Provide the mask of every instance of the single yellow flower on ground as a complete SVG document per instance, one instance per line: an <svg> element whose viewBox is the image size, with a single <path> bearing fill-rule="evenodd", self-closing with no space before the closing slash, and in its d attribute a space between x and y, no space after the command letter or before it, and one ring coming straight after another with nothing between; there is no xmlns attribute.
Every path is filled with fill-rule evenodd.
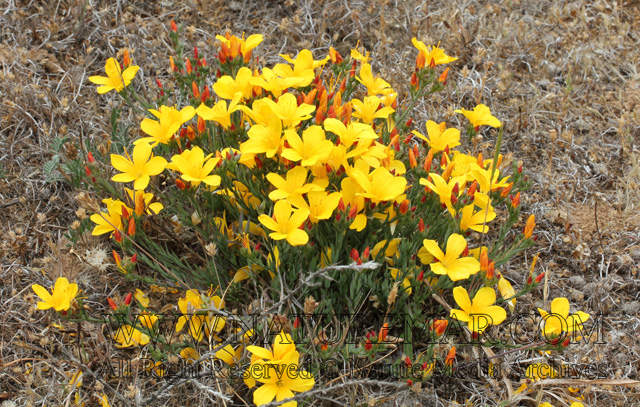
<svg viewBox="0 0 640 407"><path fill-rule="evenodd" d="M134 147L132 160L127 153L127 158L119 155L111 154L111 163L114 168L123 173L114 175L112 180L118 182L129 182L134 181L134 190L142 190L146 188L150 181L150 176L154 176L163 172L168 162L162 157L151 157L152 147L146 143L140 143Z"/></svg>
<svg viewBox="0 0 640 407"><path fill-rule="evenodd" d="M221 158L212 158L212 153L205 157L203 151L200 147L196 146L189 150L185 150L182 154L173 156L171 163L167 164L166 168L182 173L181 178L186 181L191 182L194 187L198 186L202 182L213 188L216 188L220 185L221 177L217 175L209 175L216 165L220 162Z"/></svg>
<svg viewBox="0 0 640 407"><path fill-rule="evenodd" d="M496 300L495 290L491 287L484 287L479 290L471 301L467 292L463 287L455 287L453 290L453 295L456 302L461 309L453 309L449 312L451 316L462 322L468 322L468 328L473 332L481 333L491 325L498 325L506 319L506 312L503 308L493 305Z"/></svg>
<svg viewBox="0 0 640 407"><path fill-rule="evenodd" d="M65 311L69 309L71 305L71 301L75 298L78 292L78 288L77 284L70 284L68 280L64 277L60 277L56 281L51 294L43 287L37 284L32 285L33 291L45 302L38 302L37 307L40 310L45 310L53 307L56 311Z"/></svg>
<svg viewBox="0 0 640 407"><path fill-rule="evenodd" d="M139 69L139 66L134 65L130 66L122 72L119 64L115 58L109 58L105 65L105 70L108 77L96 76L92 76L88 79L93 83L100 85L97 89L98 94L104 94L114 89L118 92L122 91L125 87L129 85Z"/></svg>
<svg viewBox="0 0 640 407"><path fill-rule="evenodd" d="M553 337L560 336L563 332L568 333L582 329L582 324L588 320L590 315L580 311L569 315L570 304L566 298L557 298L552 301L550 313L545 312L547 311L537 308L543 319L542 324L544 335L549 335Z"/></svg>
<svg viewBox="0 0 640 407"><path fill-rule="evenodd" d="M307 219L310 212L306 209L299 209L294 212L290 203L285 200L279 200L274 207L274 218L267 215L260 215L258 219L264 226L273 231L269 236L275 240L281 240L286 239L289 244L293 246L303 245L308 242L308 235L304 230L299 229Z"/></svg>
<svg viewBox="0 0 640 407"><path fill-rule="evenodd" d="M141 128L143 132L150 136L139 139L134 142L134 146L143 143L152 143L151 146L154 147L159 144L168 144L174 135L184 123L192 119L195 114L195 109L191 106L187 106L180 110L175 109L177 108L162 105L158 110L148 109L158 120L153 120L149 118L145 118L141 123Z"/></svg>
<svg viewBox="0 0 640 407"><path fill-rule="evenodd" d="M430 263L431 271L436 274L442 275L447 274L452 281L457 281L465 279L471 275L477 273L480 269L480 265L479 261L472 257L459 258L467 246L467 243L463 236L456 234L452 234L448 239L446 249L446 254L441 250L436 240L424 239L423 244L427 251L439 262L434 262Z"/></svg>
<svg viewBox="0 0 640 407"><path fill-rule="evenodd" d="M478 104L473 110L469 110L463 109L455 110L456 113L461 113L470 121L474 128L476 128L482 125L486 125L497 128L501 127L501 123L498 119L491 115L490 108L483 104Z"/></svg>

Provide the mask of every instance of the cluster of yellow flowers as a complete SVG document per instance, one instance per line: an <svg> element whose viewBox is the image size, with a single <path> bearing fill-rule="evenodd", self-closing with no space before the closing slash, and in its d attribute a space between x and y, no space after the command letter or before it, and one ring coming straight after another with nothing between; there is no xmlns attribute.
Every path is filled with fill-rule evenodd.
<svg viewBox="0 0 640 407"><path fill-rule="evenodd" d="M387 303L392 307L400 285L407 295L424 297L450 288L458 308L450 310L450 316L466 323L475 335L506 320L507 312L497 304L495 286L512 312L518 292L495 268L532 243L535 218L531 215L516 243L503 252L485 245L472 231L484 235L497 217L496 204L510 200L511 227L519 214L521 168L510 177L501 173L502 157L497 151L492 159L456 150L463 144L460 130L428 119L424 133L412 128L407 103L398 103L398 91L373 72L368 56L354 49L348 62L332 47L326 57L316 60L310 50L301 50L295 58L280 55L287 63L251 70L252 52L262 41L261 35L240 38L228 35L215 37L220 41L219 68L212 92L199 76L209 65L195 53L195 69L191 61L169 61L184 97L186 106L157 105L139 125L145 136L109 156L112 169L105 178L130 186L117 198L102 199L107 210L92 214L93 235L110 234L126 253L128 240L135 241L137 233L147 233L147 219L162 215L181 227L175 202L207 210L208 218L194 210L190 216L191 225L203 227L197 241L212 258L218 249L234 248L233 270L223 270L234 278L218 280L219 287L247 279L267 268L272 279L287 266L279 262L283 254L315 266L326 266L352 260L359 264L370 258L383 262L394 281ZM226 346L215 355L230 366L252 353L251 363L243 378L250 388L262 383L252 394L257 405L282 400L313 388L315 379L308 372L298 371L300 355L288 334L281 332L271 350L249 345L251 333L246 333L239 347ZM187 330L192 339L219 343L228 319L208 310L223 310L226 296L215 295L216 289L204 294L192 288L176 304L181 313L175 331ZM410 95L416 98L443 88L449 68L437 77L434 68L457 60L438 48L412 39L418 51ZM113 336L119 347L146 346L157 334L159 317L149 310L149 299L139 289L135 296L143 311L139 320L121 325ZM113 57L104 65L107 77L91 76L100 94L113 90L126 97L138 69L127 56L122 67ZM582 311L569 316L569 302L557 297L551 305L551 313L564 319L545 318L544 332L554 338L575 330L590 317ZM37 308L67 311L77 299L78 286L60 278L51 293L37 284L32 287L41 300ZM471 110L455 110L469 120L468 134L473 135L488 125L502 136L502 124L482 103ZM136 263L135 255L126 262L114 251L117 268L127 275ZM184 359L198 360L199 354L189 346L179 353ZM273 368L277 372L292 366L297 375L259 374ZM443 319L433 326L440 336L448 324ZM455 357L455 346L445 358L450 365ZM369 334L363 350L373 350ZM166 172L167 183L153 179ZM124 309L108 300L115 313ZM131 294L122 306L130 307ZM531 273L527 285L534 285ZM425 373L434 366L425 364Z"/></svg>

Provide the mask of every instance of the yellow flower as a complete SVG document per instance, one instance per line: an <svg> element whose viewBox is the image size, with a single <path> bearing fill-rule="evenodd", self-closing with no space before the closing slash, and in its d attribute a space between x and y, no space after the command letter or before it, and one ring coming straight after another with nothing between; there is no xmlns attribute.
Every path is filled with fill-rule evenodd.
<svg viewBox="0 0 640 407"><path fill-rule="evenodd" d="M195 362L199 360L200 357L198 353L195 349L191 347L186 347L188 348L185 348L179 353L182 358L189 364L195 363Z"/></svg>
<svg viewBox="0 0 640 407"><path fill-rule="evenodd" d="M465 181L465 177L450 178L448 183L439 175L435 173L430 173L430 175L432 182L422 177L419 181L420 185L423 185L435 192L439 197L440 203L446 206L449 211L453 215L452 196L456 183L460 192L464 187Z"/></svg>
<svg viewBox="0 0 640 407"><path fill-rule="evenodd" d="M350 56L355 60L359 60L363 64L367 63L370 59L369 55L370 53L369 52L365 52L366 55L364 55L358 51L357 47L356 49L351 49Z"/></svg>
<svg viewBox="0 0 640 407"><path fill-rule="evenodd" d="M95 236L123 229L121 206L115 205L107 205L108 213L101 212L101 213L92 215L89 219L96 224L91 234Z"/></svg>
<svg viewBox="0 0 640 407"><path fill-rule="evenodd" d="M178 333L188 321L188 332L196 341L201 341L205 335L209 336L212 332L218 332L223 329L226 323L226 318L215 315L210 316L205 313L196 310L212 307L218 309L222 309L225 304L219 296L214 296L206 299L205 301L197 290L190 290L186 292L185 298L180 298L178 302L178 307L182 314L178 319L175 329Z"/></svg>
<svg viewBox="0 0 640 407"><path fill-rule="evenodd" d="M365 62L360 69L360 77L356 77L357 80L367 88L368 96L372 96L377 95L383 93L386 89L390 88L390 84L377 76L374 79L372 72L371 65Z"/></svg>
<svg viewBox="0 0 640 407"><path fill-rule="evenodd" d="M286 137L289 147L283 150L281 156L291 161L296 162L300 161L300 166L312 166L319 162L324 162L332 152L333 144L330 140L326 140L324 130L319 126L313 125L303 131L302 138L294 131L290 131L286 133Z"/></svg>
<svg viewBox="0 0 640 407"><path fill-rule="evenodd" d="M333 133L340 137L340 144L348 149L355 143L362 141L372 140L378 138L378 136L370 125L362 123L352 122L351 121L347 127L342 121L332 118L328 118L323 122L325 130Z"/></svg>
<svg viewBox="0 0 640 407"><path fill-rule="evenodd" d="M460 143L460 130L453 128L446 129L446 126L444 122L438 124L433 121L429 120L426 124L427 133L429 137L426 137L417 131L414 130L412 133L428 143L434 154L440 151L445 150L447 146L451 148L457 147Z"/></svg>
<svg viewBox="0 0 640 407"><path fill-rule="evenodd" d="M203 119L218 122L224 129L228 129L231 125L231 116L234 112L239 110L238 103L242 94L236 92L236 95L229 104L227 109L227 102L223 100L218 101L211 109L203 103L197 109L197 114Z"/></svg>
<svg viewBox="0 0 640 407"><path fill-rule="evenodd" d="M277 116L273 115L269 120L269 125L256 124L251 127L248 131L249 140L248 140L240 145L240 150L242 154L254 154L265 153L268 158L272 158L280 149L282 144L282 122Z"/></svg>
<svg viewBox="0 0 640 407"><path fill-rule="evenodd" d="M498 282L498 289L503 299L507 299L512 297L516 294L510 282L502 276L501 276ZM507 304L513 314L515 307L516 299L514 298L507 302Z"/></svg>
<svg viewBox="0 0 640 407"><path fill-rule="evenodd" d="M72 301L76 296L78 292L78 288L77 284L70 284L68 280L64 277L60 277L56 281L51 294L43 287L37 284L32 285L32 290L45 302L38 302L37 309L42 310L53 308L57 311L65 311L69 309Z"/></svg>
<svg viewBox="0 0 640 407"><path fill-rule="evenodd" d="M122 173L114 176L112 180L118 182L129 182L134 181L134 190L142 190L146 188L150 181L150 176L158 175L164 171L167 161L161 157L151 157L152 147L146 143L138 143L133 150L133 160L127 154L127 158L119 155L111 154L111 163L114 168Z"/></svg>
<svg viewBox="0 0 640 407"><path fill-rule="evenodd" d="M136 204L136 211L139 211L139 206L143 206L144 208L140 210L139 216L142 212L140 212L146 208L146 213L150 215L154 215L159 213L164 207L162 203L158 202L152 202L154 195L153 193L146 193L142 190L135 191L126 187L124 190L128 195L131 201Z"/></svg>
<svg viewBox="0 0 640 407"><path fill-rule="evenodd" d="M484 224L496 218L496 214L491 206L488 212L485 210L474 212L475 205L467 205L461 210L460 229L463 231L470 229L480 233L487 233L489 228Z"/></svg>
<svg viewBox="0 0 640 407"><path fill-rule="evenodd" d="M130 66L122 72L119 64L115 58L109 58L105 65L105 70L108 77L96 76L89 77L90 82L100 85L97 89L98 94L104 94L114 89L118 92L122 91L125 87L129 85L139 69L139 66L134 65Z"/></svg>
<svg viewBox="0 0 640 407"><path fill-rule="evenodd" d="M314 69L325 64L329 60L329 56L322 60L315 61L310 50L302 49L295 60L287 55L281 54L279 55L290 63L294 65L293 68L285 64L276 64L273 70L275 74L283 78L290 78L303 79L298 86L304 87L309 85L314 80L315 76Z"/></svg>
<svg viewBox="0 0 640 407"><path fill-rule="evenodd" d="M172 107L162 105L158 110L148 109L158 120L153 120L149 118L145 118L141 123L141 127L142 131L150 136L135 141L134 146L143 143L152 143L151 146L154 147L159 144L168 144L173 136L180 128L183 124L193 118L195 114L195 109L191 106L187 106L180 110Z"/></svg>
<svg viewBox="0 0 640 407"><path fill-rule="evenodd" d="M486 125L497 128L501 127L501 124L499 120L491 115L490 108L483 104L478 104L472 111L463 109L455 110L456 113L462 113L471 123L474 128L476 128L482 125Z"/></svg>
<svg viewBox="0 0 640 407"><path fill-rule="evenodd" d="M374 119L387 119L391 113L395 112L395 110L388 106L378 109L380 105L381 101L377 96L366 96L363 101L354 98L351 102L354 110L353 117L360 118L363 123L372 124Z"/></svg>
<svg viewBox="0 0 640 407"><path fill-rule="evenodd" d="M230 56L233 60L238 54L238 50L243 56L247 56L249 52L258 46L263 40L263 36L259 34L254 34L250 36L245 40L244 37L240 38L227 34L226 36L216 35L216 39L218 39L222 43L226 45L231 52Z"/></svg>
<svg viewBox="0 0 640 407"><path fill-rule="evenodd" d="M212 158L212 153L205 157L203 150L197 146L189 150L185 150L182 154L173 156L171 161L165 168L178 171L182 174L181 178L192 183L193 186L197 186L202 182L215 189L220 185L221 177L217 175L209 175L216 165L220 162L221 158Z"/></svg>
<svg viewBox="0 0 640 407"><path fill-rule="evenodd" d="M364 191L360 195L371 200L372 203L379 203L385 201L390 201L395 199L400 195L404 193L407 183L406 177L397 177L393 175L384 167L377 168L367 176L361 170L353 168L349 173L349 177L355 180Z"/></svg>
<svg viewBox="0 0 640 407"><path fill-rule="evenodd" d="M120 348L124 348L134 346L143 346L149 343L150 337L139 330L130 325L124 325L119 327L114 336L114 340L117 342L116 347Z"/></svg>
<svg viewBox="0 0 640 407"><path fill-rule="evenodd" d="M495 290L491 287L484 287L479 290L471 301L467 292L463 287L455 287L453 290L453 295L456 302L461 309L451 309L450 315L460 321L464 322L468 322L468 328L473 332L482 333L490 325L498 325L506 319L506 312L503 308L493 305L496 301Z"/></svg>
<svg viewBox="0 0 640 407"><path fill-rule="evenodd" d="M214 92L221 98L229 100L234 100L237 98L249 99L252 95L252 86L250 81L253 76L252 71L246 67L241 67L237 73L235 79L227 75L220 77L213 86Z"/></svg>
<svg viewBox="0 0 640 407"><path fill-rule="evenodd" d="M489 188L493 191L501 188L505 188L509 182L509 176L499 179L500 173L498 169L495 169L493 176L493 179L491 179L491 169L484 169L476 164L472 164L470 173L477 182L478 180L479 191L485 193L489 193Z"/></svg>
<svg viewBox="0 0 640 407"><path fill-rule="evenodd" d="M270 183L274 185L277 188L269 194L269 198L274 201L282 199L288 199L293 196L300 195L312 191L321 191L325 189L321 186L314 183L306 183L308 171L303 167L297 166L287 172L286 179L275 173L270 173L266 176Z"/></svg>
<svg viewBox="0 0 640 407"><path fill-rule="evenodd" d="M446 64L454 61L458 59L458 58L451 57L445 54L443 49L441 49L436 46L432 47L430 46L426 46L423 42L418 40L414 37L412 40L412 44L424 55L427 66L434 66L442 64Z"/></svg>
<svg viewBox="0 0 640 407"><path fill-rule="evenodd" d="M309 212L307 209L299 209L293 212L291 205L287 200L279 200L274 207L274 218L267 215L260 215L258 219L264 226L273 231L269 236L275 240L281 240L286 239L289 244L293 246L303 245L308 242L308 234L303 230L299 229L307 219Z"/></svg>
<svg viewBox="0 0 640 407"><path fill-rule="evenodd" d="M584 312L578 311L576 313L569 315L570 304L566 298L557 298L552 301L550 313L545 312L547 311L537 308L543 319L542 324L545 335L560 336L563 332L568 333L582 329L582 324L588 320L590 316Z"/></svg>
<svg viewBox="0 0 640 407"><path fill-rule="evenodd" d="M151 331L153 328L158 319L159 318L155 315L145 311L139 316L139 320L142 326Z"/></svg>
<svg viewBox="0 0 640 407"><path fill-rule="evenodd" d="M104 394L102 394L99 399L99 400L101 407L111 407L108 400L107 396Z"/></svg>
<svg viewBox="0 0 640 407"><path fill-rule="evenodd" d="M319 220L331 218L333 212L337 207L342 196L339 192L334 192L329 194L325 191L311 191L307 193L308 204L301 195L297 194L291 195L287 199L290 203L296 207L309 210L309 218L312 223L317 223Z"/></svg>
<svg viewBox="0 0 640 407"><path fill-rule="evenodd" d="M452 281L463 280L476 273L480 270L480 263L475 258L471 257L459 258L467 246L466 240L460 234L453 234L447 239L446 254L439 247L437 241L426 239L422 242L427 251L439 261L430 263L431 271L436 274L442 275L447 274Z"/></svg>
<svg viewBox="0 0 640 407"><path fill-rule="evenodd" d="M287 78L283 78L279 76L272 70L268 68L264 68L261 76L250 78L249 83L252 85L261 87L263 89L272 93L274 97L278 98L286 88L294 87L292 88L300 87L305 82L305 78L293 77Z"/></svg>
<svg viewBox="0 0 640 407"><path fill-rule="evenodd" d="M273 400L280 401L294 396L294 392L305 392L313 388L315 381L311 374L299 368L299 354L295 349L292 338L282 331L275 341L272 352L266 349L254 346L246 347L258 359L253 362L245 374L263 385L254 391L254 403L259 406L269 403ZM297 407L297 401L281 404L287 407Z"/></svg>
<svg viewBox="0 0 640 407"><path fill-rule="evenodd" d="M285 128L296 127L302 120L306 120L312 117L311 115L315 110L315 106L304 103L298 105L296 98L292 93L286 93L278 98L277 103L268 98L263 100L275 115L282 120L282 126Z"/></svg>

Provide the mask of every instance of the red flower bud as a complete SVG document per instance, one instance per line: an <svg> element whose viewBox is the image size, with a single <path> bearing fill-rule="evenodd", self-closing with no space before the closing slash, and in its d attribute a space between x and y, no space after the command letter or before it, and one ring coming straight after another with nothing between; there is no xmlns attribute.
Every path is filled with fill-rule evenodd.
<svg viewBox="0 0 640 407"><path fill-rule="evenodd" d="M130 305L132 297L132 293L130 291L126 296L124 300L124 304L126 305Z"/></svg>
<svg viewBox="0 0 640 407"><path fill-rule="evenodd" d="M186 189L187 186L186 185L182 180L176 178L175 183L178 188L178 189L182 190Z"/></svg>
<svg viewBox="0 0 640 407"><path fill-rule="evenodd" d="M424 279L424 270L421 270L416 279L419 281L423 281Z"/></svg>
<svg viewBox="0 0 640 407"><path fill-rule="evenodd" d="M132 264L133 263L136 263L137 261L137 253L133 255L130 260Z"/></svg>
<svg viewBox="0 0 640 407"><path fill-rule="evenodd" d="M178 33L177 32L177 25L174 20L171 20L170 27L171 27L171 31Z"/></svg>
<svg viewBox="0 0 640 407"><path fill-rule="evenodd" d="M539 282L544 278L545 274L545 272L542 273L535 278L535 282L537 283L541 283Z"/></svg>
<svg viewBox="0 0 640 407"><path fill-rule="evenodd" d="M421 233L423 233L425 229L424 219L420 219L418 224L418 228Z"/></svg>
<svg viewBox="0 0 640 407"><path fill-rule="evenodd" d="M365 343L364 347L366 351L371 351L373 346L372 347L372 343L370 339L367 339Z"/></svg>
<svg viewBox="0 0 640 407"><path fill-rule="evenodd" d="M87 157L88 162L90 163L94 163L95 161L94 156L93 158L92 152L88 152Z"/></svg>
<svg viewBox="0 0 640 407"><path fill-rule="evenodd" d="M114 312L118 308L114 301L110 298L108 298L108 303L110 307Z"/></svg>
<svg viewBox="0 0 640 407"><path fill-rule="evenodd" d="M135 220L132 216L129 220L128 229L127 233L131 236L134 236L136 231L136 225Z"/></svg>

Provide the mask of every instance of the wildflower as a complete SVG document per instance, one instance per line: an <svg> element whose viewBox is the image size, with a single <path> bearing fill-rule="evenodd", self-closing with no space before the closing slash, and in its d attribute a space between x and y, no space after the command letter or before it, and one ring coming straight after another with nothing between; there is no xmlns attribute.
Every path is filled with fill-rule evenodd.
<svg viewBox="0 0 640 407"><path fill-rule="evenodd" d="M351 121L347 127L342 121L332 118L326 118L323 124L326 131L329 131L339 136L341 145L348 149L355 143L376 139L378 136L370 125L362 123L352 122Z"/></svg>
<svg viewBox="0 0 640 407"><path fill-rule="evenodd" d="M265 153L268 158L271 158L280 150L282 142L282 122L277 116L273 115L269 120L269 125L256 124L251 127L248 131L249 140L248 140L240 145L240 150L242 154L254 154Z"/></svg>
<svg viewBox="0 0 640 407"><path fill-rule="evenodd" d="M144 292L139 289L136 289L136 292L134 296L138 303L144 307L144 308L148 308L150 301L148 297Z"/></svg>
<svg viewBox="0 0 640 407"><path fill-rule="evenodd" d="M277 98L281 96L282 92L286 89L291 87L296 88L304 85L301 84L305 82L305 78L294 77L284 78L280 77L272 70L268 68L264 68L262 73L263 74L257 77L253 77L249 79L249 83L254 86L258 86L266 91L271 92L273 96Z"/></svg>
<svg viewBox="0 0 640 407"><path fill-rule="evenodd" d="M203 298L197 290L188 290L184 298L180 298L178 302L178 307L181 313L175 328L178 333L188 321L188 331L191 336L198 341L202 340L205 334L208 336L214 332L218 332L223 329L226 323L226 319L219 316L213 316L195 311L211 307L217 309L222 309L225 304L219 296L214 296L205 300Z"/></svg>
<svg viewBox="0 0 640 407"><path fill-rule="evenodd" d="M461 309L452 309L450 315L460 321L464 322L468 322L469 329L473 332L482 333L490 325L498 325L506 319L506 311L500 307L493 305L496 301L495 290L491 287L484 287L479 290L471 301L467 292L463 287L455 287L453 290L453 295L456 302Z"/></svg>
<svg viewBox="0 0 640 407"><path fill-rule="evenodd" d="M445 64L452 62L458 59L458 58L451 57L445 54L444 50L436 46L432 47L430 46L426 46L423 42L418 40L414 37L412 40L412 44L418 49L420 54L422 54L425 62L431 67L435 67L436 65ZM418 68L422 68L425 66L421 66Z"/></svg>
<svg viewBox="0 0 640 407"><path fill-rule="evenodd" d="M352 49L350 55L352 59L356 60L361 61L362 64L366 64L369 60L370 59L369 54L371 53L367 52L366 51L366 55L362 55L356 47L356 49Z"/></svg>
<svg viewBox="0 0 640 407"><path fill-rule="evenodd" d="M205 120L214 121L221 125L224 129L228 129L231 125L231 115L239 109L238 103L242 94L238 93L229 103L227 108L227 102L223 100L218 101L214 106L210 108L203 103L198 107L196 111L200 118ZM202 131L204 131L204 126Z"/></svg>
<svg viewBox="0 0 640 407"><path fill-rule="evenodd" d="M480 263L474 257L469 257L459 258L467 247L467 242L460 234L453 234L447 239L446 254L441 250L436 240L424 239L423 244L426 249L433 257L439 261L430 263L431 271L436 274L442 275L446 274L453 281L463 280L474 274L480 270Z"/></svg>
<svg viewBox="0 0 640 407"><path fill-rule="evenodd" d="M123 325L116 331L113 338L118 344L115 346L119 348L124 348L134 346L143 346L149 343L150 337L146 334L137 329L130 325Z"/></svg>
<svg viewBox="0 0 640 407"><path fill-rule="evenodd" d="M377 96L368 96L362 101L354 98L351 102L354 110L353 117L359 118L364 123L369 124L373 123L374 119L387 119L391 113L395 112L395 110L388 106L378 109L380 105L381 101Z"/></svg>
<svg viewBox="0 0 640 407"><path fill-rule="evenodd" d="M308 242L308 237L307 232L298 228L306 221L310 212L306 209L299 209L294 212L289 202L285 200L279 200L274 207L274 218L267 215L260 215L258 219L264 226L273 231L269 236L275 240L281 240L286 239L289 244L293 246L303 245Z"/></svg>
<svg viewBox="0 0 640 407"><path fill-rule="evenodd" d="M315 61L310 50L304 49L299 52L299 53L295 60L287 55L281 54L279 55L293 65L293 68L285 64L276 64L273 70L275 74L283 78L298 78L303 79L298 86L304 87L310 85L315 77L314 69L325 64L329 59L329 55L322 60Z"/></svg>
<svg viewBox="0 0 640 407"><path fill-rule="evenodd" d="M229 100L235 100L238 96L242 99L249 99L252 95L252 85L250 81L253 76L252 71L246 67L241 67L236 74L235 79L227 75L220 77L213 86L214 92L221 98Z"/></svg>
<svg viewBox="0 0 640 407"><path fill-rule="evenodd" d="M212 158L212 153L205 157L202 149L196 146L189 150L185 150L182 154L173 156L171 163L167 164L166 168L181 172L183 180L191 182L193 186L197 186L202 182L213 188L217 188L220 185L221 177L217 175L209 175L222 158Z"/></svg>
<svg viewBox="0 0 640 407"><path fill-rule="evenodd" d="M343 58L338 51L337 51L332 47L330 47L329 51L329 55L331 62L335 64L339 64L343 62L344 60Z"/></svg>
<svg viewBox="0 0 640 407"><path fill-rule="evenodd" d="M291 161L295 162L299 161L301 166L312 166L319 162L323 162L327 159L331 152L333 147L333 143L325 138L325 131L319 126L313 125L303 131L302 138L294 131L290 131L286 132L286 139L290 147L283 150L281 156Z"/></svg>
<svg viewBox="0 0 640 407"><path fill-rule="evenodd" d="M151 215L155 215L159 213L164 207L162 203L158 202L152 202L154 198L154 193L146 193L142 190L135 191L126 187L125 190L131 201L135 203L135 212L139 217L145 212L145 208L147 214Z"/></svg>
<svg viewBox="0 0 640 407"><path fill-rule="evenodd" d="M141 123L141 129L150 136L135 141L134 144L145 143L152 143L152 148L159 144L168 144L173 136L185 122L189 121L195 114L195 109L191 106L187 106L180 110L172 107L162 105L159 110L151 109L148 110L159 120L153 120L149 118L145 118Z"/></svg>
<svg viewBox="0 0 640 407"><path fill-rule="evenodd" d="M354 169L349 173L350 178L354 179L364 191L360 195L371 200L372 203L379 203L383 201L392 201L404 192L407 184L407 179L403 177L397 177L393 175L385 167L379 167L366 176L360 169Z"/></svg>
<svg viewBox="0 0 640 407"><path fill-rule="evenodd" d="M247 373L256 381L264 384L254 391L254 403L259 406L270 402L275 398L277 402L294 396L294 392L304 392L310 390L315 384L314 378L309 372L299 369L299 354L295 349L295 345L290 335L282 332L274 341L273 352L267 349L255 346L248 346L247 349L257 358L251 365ZM295 407L298 402L291 402L283 405Z"/></svg>
<svg viewBox="0 0 640 407"><path fill-rule="evenodd" d="M239 55L243 56L248 62L247 57L251 55L250 52L260 44L263 40L263 36L259 34L250 35L245 41L244 35L240 38L228 34L225 36L217 35L216 37L221 43L225 45L230 52L228 56L232 59Z"/></svg>
<svg viewBox="0 0 640 407"><path fill-rule="evenodd" d="M330 194L325 191L311 191L307 193L308 204L301 195L296 194L289 196L287 200L296 207L309 210L309 220L313 223L317 223L319 220L331 218L333 212L337 207L342 196L339 192L334 192Z"/></svg>
<svg viewBox="0 0 640 407"><path fill-rule="evenodd" d="M582 329L581 325L590 318L589 314L579 311L570 315L569 314L570 305L568 300L565 298L557 298L552 301L550 313L547 312L539 308L538 309L543 319L542 326L545 337L549 335L553 337L561 335L563 332L568 333Z"/></svg>
<svg viewBox="0 0 640 407"><path fill-rule="evenodd" d="M461 177L452 178L447 182L439 175L435 173L428 174L433 181L423 178L419 180L420 185L424 185L438 195L440 203L447 207L448 211L453 214L453 203L452 199L453 197L457 198L457 195L453 193L454 188L458 185L458 190L464 188L465 178Z"/></svg>
<svg viewBox="0 0 640 407"><path fill-rule="evenodd" d="M108 77L96 76L91 76L89 79L91 82L101 86L97 87L97 91L100 95L106 93L114 89L118 92L122 91L127 86L130 84L139 69L139 66L131 65L122 72L119 64L115 58L109 58L105 65L105 70Z"/></svg>
<svg viewBox="0 0 640 407"><path fill-rule="evenodd" d="M118 182L129 182L134 181L134 190L144 190L148 185L150 180L150 176L157 175L164 171L167 161L161 157L151 157L151 153L152 147L146 143L138 143L133 150L133 159L127 155L127 158L119 155L111 154L111 163L114 168L122 173L114 176L112 180Z"/></svg>
<svg viewBox="0 0 640 407"><path fill-rule="evenodd" d="M515 292L510 282L501 275L498 281L498 289L503 299L507 299L515 296ZM514 298L506 303L513 314L515 307L516 299Z"/></svg>
<svg viewBox="0 0 640 407"><path fill-rule="evenodd" d="M42 310L53 308L57 311L65 311L69 309L71 305L71 301L75 298L78 292L78 288L77 284L70 284L68 280L64 277L60 277L56 281L51 294L43 287L37 284L32 284L32 290L45 302L38 302L37 309Z"/></svg>
<svg viewBox="0 0 640 407"><path fill-rule="evenodd" d="M499 120L491 115L490 108L483 104L479 104L472 110L464 110L466 109L455 110L456 113L462 113L471 123L473 127L477 129L480 125L486 125L497 128L501 127L501 124Z"/></svg>
<svg viewBox="0 0 640 407"><path fill-rule="evenodd" d="M496 218L496 213L490 206L489 211L485 210L474 212L475 205L467 205L461 210L460 229L463 231L470 229L480 233L487 233L489 227L484 224Z"/></svg>
<svg viewBox="0 0 640 407"><path fill-rule="evenodd" d="M415 130L412 133L428 143L434 154L440 151L444 151L447 147L452 148L457 147L460 143L460 130L453 128L446 129L446 126L444 122L438 124L430 120L426 124L428 138Z"/></svg>
<svg viewBox="0 0 640 407"><path fill-rule="evenodd" d="M360 69L360 77L356 77L357 80L366 87L368 92L368 96L372 96L380 94L386 89L390 88L390 84L377 76L374 79L372 72L371 65L365 62Z"/></svg>
<svg viewBox="0 0 640 407"><path fill-rule="evenodd" d="M92 232L93 236L100 235L111 232L116 232L123 229L122 215L121 213L122 207L117 208L115 205L108 205L107 207L108 213L102 212L98 214L93 214L90 218L96 225Z"/></svg>
<svg viewBox="0 0 640 407"><path fill-rule="evenodd" d="M268 98L263 100L267 104L274 114L282 120L282 126L285 128L296 127L301 121L306 120L312 117L311 113L315 112L315 106L304 103L298 105L296 98L293 94L287 93L278 98L277 103Z"/></svg>
<svg viewBox="0 0 640 407"><path fill-rule="evenodd" d="M498 189L508 187L509 176L503 178L499 180L500 173L498 169L495 169L493 175L493 179L491 179L491 169L484 169L476 164L471 164L471 169L470 173L472 176L478 183L479 190L484 193L489 193L490 191L494 191Z"/></svg>
<svg viewBox="0 0 640 407"><path fill-rule="evenodd" d="M275 173L271 173L266 176L269 182L277 188L269 194L269 198L274 201L282 199L288 199L294 196L300 196L305 193L312 191L321 191L325 188L313 183L306 183L308 171L303 167L297 166L287 172L286 179Z"/></svg>

